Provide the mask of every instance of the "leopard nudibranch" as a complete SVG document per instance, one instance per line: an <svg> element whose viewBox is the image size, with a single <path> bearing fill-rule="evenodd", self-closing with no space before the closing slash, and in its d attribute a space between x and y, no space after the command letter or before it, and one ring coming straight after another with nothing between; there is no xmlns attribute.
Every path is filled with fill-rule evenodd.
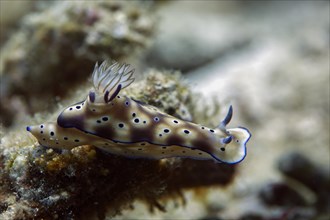
<svg viewBox="0 0 330 220"><path fill-rule="evenodd" d="M232 117L233 111L231 105L226 116L219 126L213 129L204 126L181 120L162 112L156 108L119 94L121 90L130 85L134 80L133 76L134 70L129 70L129 65L115 63L110 66L104 61L99 67L96 63L93 73L92 78L94 88L89 93L85 100L64 109L55 122L26 127L38 140L41 145L54 148L69 149L86 144L95 146L111 153L128 157L159 159L169 157L185 157L197 159L213 159L218 162L233 164L242 161L246 155L246 145L251 136L250 132L245 128L226 128Z"/></svg>

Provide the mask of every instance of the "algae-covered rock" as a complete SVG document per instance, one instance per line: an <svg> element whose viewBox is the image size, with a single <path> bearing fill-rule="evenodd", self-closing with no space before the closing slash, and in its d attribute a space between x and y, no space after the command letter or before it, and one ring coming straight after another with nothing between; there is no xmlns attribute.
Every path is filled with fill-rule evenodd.
<svg viewBox="0 0 330 220"><path fill-rule="evenodd" d="M174 116L188 121L192 121L192 111L188 110L190 104L194 101L191 92L186 83L184 83L180 73L177 71L159 71L155 69L151 69L146 76L145 80L140 81L131 85L127 90L127 93L135 99L140 101L145 102L161 109L167 113Z"/></svg>
<svg viewBox="0 0 330 220"><path fill-rule="evenodd" d="M149 8L138 2L114 1L57 1L47 8L38 12L27 15L22 21L20 29L12 35L1 50L0 68L1 84L1 118L6 126L11 125L16 116L20 113L31 114L46 109L50 110L56 103L55 97L59 98L64 96L73 87L85 81L96 61L107 59L114 59L119 60L128 58L147 46L153 33L154 22ZM41 104L40 100L44 100L46 104Z"/></svg>

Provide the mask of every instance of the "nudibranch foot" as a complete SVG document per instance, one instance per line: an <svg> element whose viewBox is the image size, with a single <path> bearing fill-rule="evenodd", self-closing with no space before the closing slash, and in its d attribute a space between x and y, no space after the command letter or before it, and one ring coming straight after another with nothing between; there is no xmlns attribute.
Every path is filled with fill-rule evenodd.
<svg viewBox="0 0 330 220"><path fill-rule="evenodd" d="M135 70L129 70L129 65L116 63L109 65L104 61L99 67L96 63L92 76L93 88L85 100L64 109L58 117L56 123L47 123L37 126L30 126L26 129L36 137L41 145L55 148L70 149L83 144L92 145L113 154L134 158L141 158L158 159L170 157L176 157L200 159L212 159L218 162L233 164L242 161L246 155L246 145L252 135L246 128L227 128L233 114L233 109L231 105L227 114L218 127L213 129L197 124L179 119L165 113L152 106L137 101L126 96L120 95L120 91L130 85L134 80L133 74Z"/></svg>

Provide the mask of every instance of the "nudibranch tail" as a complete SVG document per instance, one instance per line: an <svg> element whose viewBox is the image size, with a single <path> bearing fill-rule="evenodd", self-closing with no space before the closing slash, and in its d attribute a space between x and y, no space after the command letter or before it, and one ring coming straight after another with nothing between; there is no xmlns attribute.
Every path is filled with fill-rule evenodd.
<svg viewBox="0 0 330 220"><path fill-rule="evenodd" d="M233 114L233 109L231 105L227 114L218 127L213 129L179 119L162 112L156 108L119 94L121 90L130 85L134 80L133 74L135 70L129 70L129 65L115 63L109 66L105 61L99 66L95 65L92 78L94 90L89 93L86 100L70 106L63 110L57 119L57 123L48 123L38 126L30 126L26 129L33 134L43 146L54 147L69 149L82 144L89 144L111 153L132 158L144 158L157 159L171 157L178 157L200 159L213 159L219 162L233 164L242 161L246 155L246 145L252 135L246 128L227 128Z"/></svg>
<svg viewBox="0 0 330 220"><path fill-rule="evenodd" d="M56 123L46 123L39 125L29 126L25 129L32 134L37 138L40 145L53 148L70 150L71 149L78 146L90 143L91 140L96 141L98 138L86 134L78 129L72 128L66 129L68 128L63 128L59 127Z"/></svg>

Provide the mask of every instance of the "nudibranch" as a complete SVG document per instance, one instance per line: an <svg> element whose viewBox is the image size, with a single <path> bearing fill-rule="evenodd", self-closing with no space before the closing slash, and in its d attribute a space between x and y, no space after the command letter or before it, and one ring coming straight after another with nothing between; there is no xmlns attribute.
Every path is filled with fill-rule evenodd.
<svg viewBox="0 0 330 220"><path fill-rule="evenodd" d="M233 128L226 128L232 117L233 111L231 105L226 116L219 126L213 129L197 124L179 119L167 114L152 106L140 102L126 96L120 95L120 91L130 85L134 80L133 74L135 69L129 71L129 65L116 63L109 65L104 61L99 67L96 63L92 76L93 88L85 100L64 109L58 117L57 122L45 123L41 125L26 127L38 140L40 145L54 148L69 149L82 145L92 145L113 154L134 158L143 158L158 159L170 157L184 157L198 159L212 159L218 162L233 164L242 161L246 155L246 145L251 136L249 130L243 127Z"/></svg>

